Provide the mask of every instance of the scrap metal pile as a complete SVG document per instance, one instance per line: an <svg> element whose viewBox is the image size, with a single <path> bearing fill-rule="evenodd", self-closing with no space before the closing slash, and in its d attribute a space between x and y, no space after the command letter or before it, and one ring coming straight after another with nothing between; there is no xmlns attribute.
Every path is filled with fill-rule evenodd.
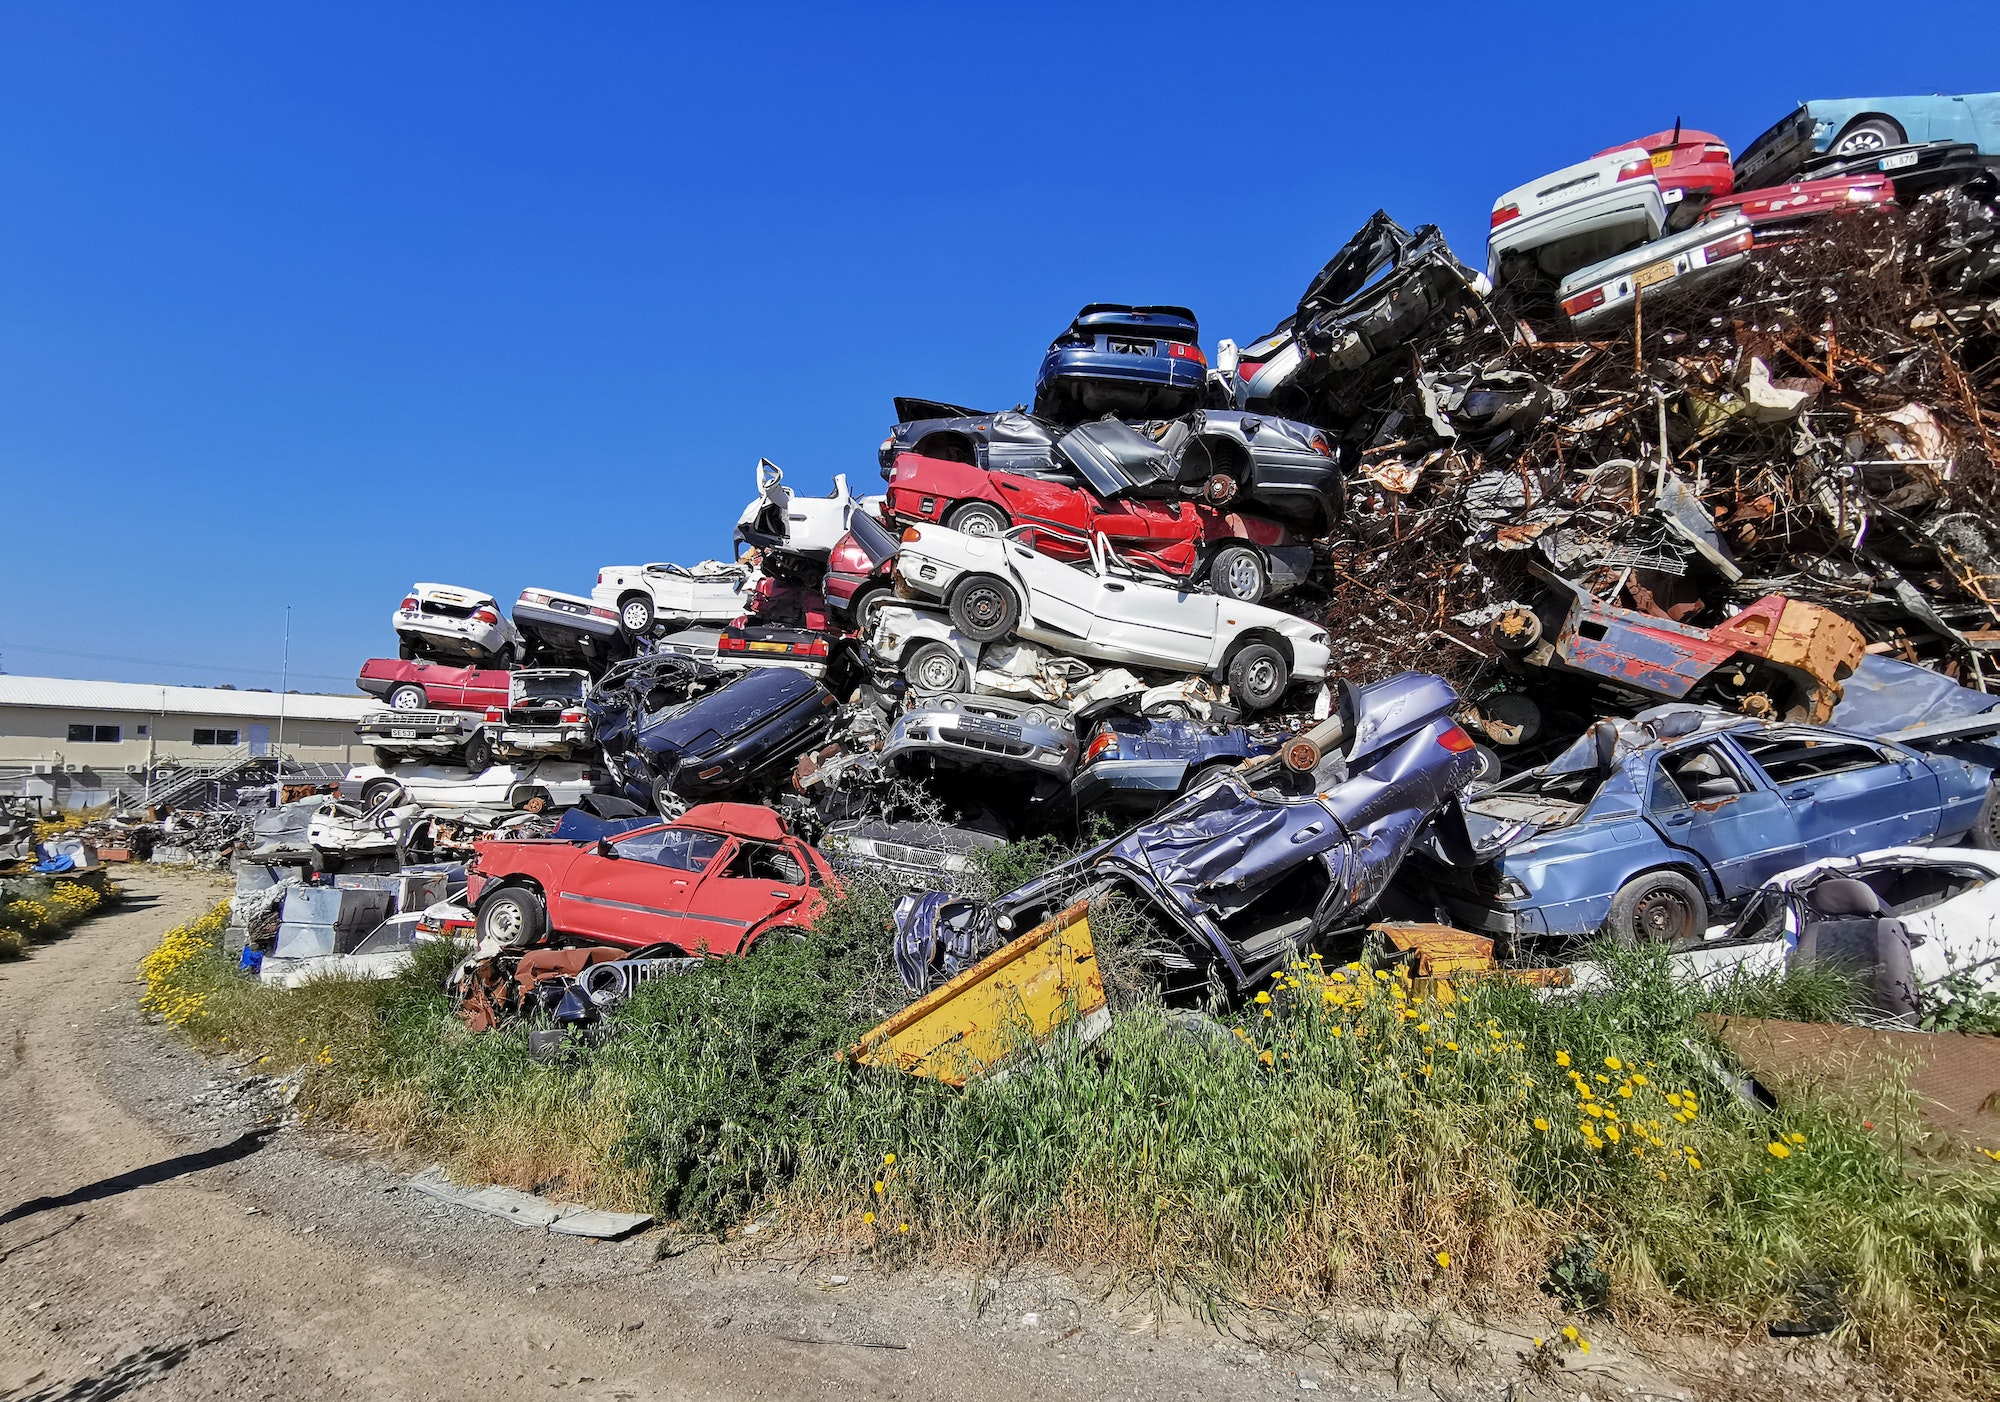
<svg viewBox="0 0 2000 1402"><path fill-rule="evenodd" d="M605 566L588 592L528 588L511 613L481 591L418 583L393 614L400 656L364 662L359 684L387 704L359 727L378 753L310 816L299 848L321 869L465 863L465 907L490 956L460 981L482 1024L528 1009L583 1015L596 995L803 927L857 864L916 887L897 915L896 966L919 992L1038 930L1073 929L1076 894L1125 887L1168 935L1158 972L1168 989L1235 997L1304 945L1358 938L1372 920L1454 920L1515 947L1597 934L1690 941L1788 867L1897 844L2000 843L1992 783L2000 614L2000 184L2000 98L1802 107L1736 159L1716 137L1679 127L1616 146L1497 199L1484 272L1462 264L1433 225L1410 232L1379 212L1325 265L1274 331L1207 356L1188 308L1092 303L1049 346L1029 406L994 411L906 398L877 453L885 494L806 497L763 461L729 561ZM1076 839L1107 825L1119 835L997 901L968 897L981 849L1048 832Z"/></svg>

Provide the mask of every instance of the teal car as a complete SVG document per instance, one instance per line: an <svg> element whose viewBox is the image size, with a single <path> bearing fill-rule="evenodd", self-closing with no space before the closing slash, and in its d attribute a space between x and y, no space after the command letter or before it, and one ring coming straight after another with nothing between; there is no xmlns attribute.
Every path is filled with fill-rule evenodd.
<svg viewBox="0 0 2000 1402"><path fill-rule="evenodd" d="M1818 155L1856 156L1899 146L1947 141L1974 145L1989 162L2000 155L2000 93L1808 101L1747 146L1734 162L1735 184L1738 191L1786 183L1804 162Z"/></svg>

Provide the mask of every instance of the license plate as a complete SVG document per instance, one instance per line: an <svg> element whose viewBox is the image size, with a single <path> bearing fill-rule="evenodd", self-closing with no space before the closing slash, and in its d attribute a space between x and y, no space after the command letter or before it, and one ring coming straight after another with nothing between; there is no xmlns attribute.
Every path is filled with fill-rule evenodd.
<svg viewBox="0 0 2000 1402"><path fill-rule="evenodd" d="M1670 280L1676 276L1676 265L1674 259L1667 259L1644 267L1634 274L1633 283L1635 290L1647 288Z"/></svg>
<svg viewBox="0 0 2000 1402"><path fill-rule="evenodd" d="M1879 168L1884 172L1914 166L1919 158L1919 153L1912 151L1887 156L1881 159L1878 164Z"/></svg>
<svg viewBox="0 0 2000 1402"><path fill-rule="evenodd" d="M768 641L750 641L747 646L749 651L764 653L787 653L791 651L792 645L787 643Z"/></svg>
<svg viewBox="0 0 2000 1402"><path fill-rule="evenodd" d="M970 732L1012 739L1019 739L1023 733L1021 727L1015 724L968 716L962 718L960 723L962 728Z"/></svg>
<svg viewBox="0 0 2000 1402"><path fill-rule="evenodd" d="M1652 152L1651 163L1653 169L1657 170L1665 168L1671 165L1675 153L1671 150Z"/></svg>
<svg viewBox="0 0 2000 1402"><path fill-rule="evenodd" d="M392 729L389 736L393 739L413 739L418 738L418 732L413 729Z"/></svg>
<svg viewBox="0 0 2000 1402"><path fill-rule="evenodd" d="M1155 352L1155 343L1111 340L1108 347L1112 352L1138 356L1152 356Z"/></svg>
<svg viewBox="0 0 2000 1402"><path fill-rule="evenodd" d="M581 605L559 601L552 601L555 607L563 612L575 615L583 615L587 610Z"/></svg>

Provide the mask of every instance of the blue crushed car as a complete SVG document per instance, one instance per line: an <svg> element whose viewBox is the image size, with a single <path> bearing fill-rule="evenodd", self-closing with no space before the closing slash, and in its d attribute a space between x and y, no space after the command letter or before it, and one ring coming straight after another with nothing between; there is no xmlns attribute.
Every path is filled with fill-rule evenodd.
<svg viewBox="0 0 2000 1402"><path fill-rule="evenodd" d="M1337 713L1283 745L1282 755L1219 774L1123 835L1056 866L986 906L947 898L907 898L896 910L899 971L915 989L1085 895L1122 889L1160 920L1170 947L1156 956L1170 995L1217 987L1241 994L1321 936L1358 929L1412 849L1422 843L1443 861L1474 861L1457 801L1481 765L1471 738L1452 718L1459 698L1442 677L1406 672L1363 687L1342 683Z"/></svg>
<svg viewBox="0 0 2000 1402"><path fill-rule="evenodd" d="M1118 715L1100 722L1087 742L1070 787L1078 811L1153 812L1188 787L1190 781L1205 771L1231 768L1246 760L1276 753L1278 741L1242 726L1190 720Z"/></svg>
<svg viewBox="0 0 2000 1402"><path fill-rule="evenodd" d="M1818 860L1896 846L1949 843L1967 837L1979 846L2000 846L1994 825L1993 769L1966 759L1805 724L1765 722L1707 707L1667 706L1646 710L1633 720L1600 720L1556 760L1482 790L1465 807L1468 835L1481 852L1498 851L1498 858L1469 869L1422 865L1434 891L1457 924L1514 940L1607 934L1623 942L1699 939L1712 914L1743 900L1775 874Z"/></svg>
<svg viewBox="0 0 2000 1402"><path fill-rule="evenodd" d="M1207 360L1199 345L1199 329L1193 313L1185 307L1141 307L1103 303L1086 305L1049 348L1036 380L1034 415L1061 423L1075 423L1109 414L1137 418L1174 418L1201 407L1206 397Z"/></svg>

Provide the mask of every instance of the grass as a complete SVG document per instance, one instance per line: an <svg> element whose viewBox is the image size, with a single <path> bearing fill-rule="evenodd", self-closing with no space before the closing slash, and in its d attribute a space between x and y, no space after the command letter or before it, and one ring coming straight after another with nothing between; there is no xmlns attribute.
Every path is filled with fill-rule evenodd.
<svg viewBox="0 0 2000 1402"><path fill-rule="evenodd" d="M1241 1012L1192 1026L1142 997L1123 999L1111 1031L1091 1048L1061 1046L963 1090L847 1067L834 1054L904 999L887 968L888 891L863 888L835 906L808 938L645 986L605 1044L546 1065L528 1058L523 1033L466 1034L438 992L450 952L430 951L409 975L379 984L323 983L282 994L242 981L219 953L219 915L169 935L148 963L147 1007L206 1046L258 1050L270 1069L302 1072L307 1110L445 1161L464 1175L658 1211L693 1228L724 1229L759 1211L894 1260L922 1251L965 1258L1031 1254L1186 1293L1287 1308L1371 1303L1503 1311L1571 1309L1578 1350L1596 1308L1628 1321L1747 1329L1787 1312L1802 1283L1835 1280L1849 1312L1846 1341L1914 1384L1947 1380L1989 1396L2000 1373L2000 1171L1925 1140L1905 1090L1890 1084L1866 1105L1802 1097L1771 1114L1738 1101L1718 1079L1703 1012L1822 1018L1838 1010L1848 991L1827 979L1752 979L1719 991L1677 986L1658 954L1606 951L1606 991L1551 999L1503 982L1430 1001L1400 978L1305 959ZM1104 958L1119 985L1117 921L1105 920ZM1033 869L1059 854L1006 854Z"/></svg>

